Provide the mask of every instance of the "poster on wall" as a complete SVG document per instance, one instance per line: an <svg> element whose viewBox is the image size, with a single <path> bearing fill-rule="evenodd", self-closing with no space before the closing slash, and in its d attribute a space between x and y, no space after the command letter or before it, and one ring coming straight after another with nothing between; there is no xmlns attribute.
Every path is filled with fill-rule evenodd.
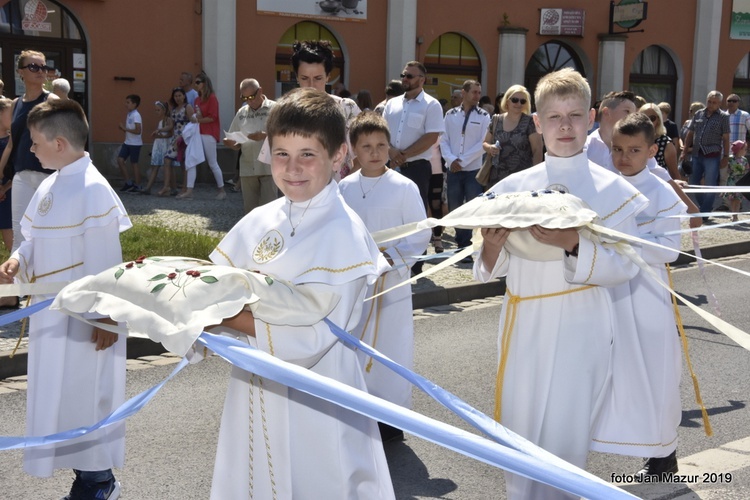
<svg viewBox="0 0 750 500"><path fill-rule="evenodd" d="M362 22L366 21L367 0L257 0L257 13L267 15L288 16L323 19L331 21L345 21Z"/></svg>
<svg viewBox="0 0 750 500"><path fill-rule="evenodd" d="M730 29L730 38L733 39L750 40L750 0L733 0Z"/></svg>

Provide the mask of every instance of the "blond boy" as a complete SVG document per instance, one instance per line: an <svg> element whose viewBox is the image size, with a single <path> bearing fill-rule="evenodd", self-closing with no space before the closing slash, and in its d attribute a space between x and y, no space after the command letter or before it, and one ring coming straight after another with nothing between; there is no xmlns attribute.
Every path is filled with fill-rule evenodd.
<svg viewBox="0 0 750 500"><path fill-rule="evenodd" d="M575 229L551 229L535 226L528 230L538 242L560 247L559 260L534 261L509 253L504 246L510 231L504 228L481 229L484 240L474 270L475 277L484 282L506 275L506 302L501 314L495 416L504 425L551 452L580 467L585 467L593 428L610 384L610 360L615 324L611 297L606 287L625 283L637 274L639 268L611 248L581 237ZM547 155L543 163L508 177L490 189L497 193L552 189L568 192L584 200L599 214L600 224L634 235L638 232L634 216L646 206L647 200L635 189L615 174L589 161L584 151L587 132L593 124L595 113L590 107L590 89L585 79L574 70L564 69L541 79L534 94L537 107L535 124L547 147ZM566 494L553 488L513 474L506 474L508 499L544 499L569 498ZM502 330L507 314L515 314L515 319Z"/></svg>

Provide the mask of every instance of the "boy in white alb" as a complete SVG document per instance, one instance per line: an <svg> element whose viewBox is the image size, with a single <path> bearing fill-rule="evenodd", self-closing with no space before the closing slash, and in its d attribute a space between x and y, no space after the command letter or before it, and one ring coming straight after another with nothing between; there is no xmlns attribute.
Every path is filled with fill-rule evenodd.
<svg viewBox="0 0 750 500"><path fill-rule="evenodd" d="M32 140L32 150L44 168L58 170L42 182L31 201L22 220L22 231L26 239L8 261L0 265L0 283L10 283L14 277L20 281L37 283L71 281L100 272L122 261L119 233L132 226L118 197L92 163L84 149L88 134L88 125L82 109L75 101L55 99L38 105L29 113L28 122ZM57 311L46 309L31 316L29 335L27 414L27 435L42 436L95 424L121 405L125 397L125 339L118 339L117 335L81 322ZM101 429L78 439L61 444L26 449L24 455L24 471L35 476L50 477L55 469L73 468L76 478L66 500L93 499L113 500L119 497L120 486L112 474L112 467L123 467L125 427L122 423Z"/></svg>
<svg viewBox="0 0 750 500"><path fill-rule="evenodd" d="M625 283L637 274L639 267L609 247L581 237L575 229L548 229L535 225L528 230L536 241L560 248L558 260L535 261L509 253L504 247L510 231L504 228L482 229L483 244L474 267L475 278L485 282L506 275L506 295L500 321L501 328L495 416L502 424L538 445L579 467L585 467L593 430L610 383L610 358L615 329L615 319L611 297L606 287ZM647 205L647 199L620 177L589 161L583 149L587 132L594 121L594 112L590 107L590 89L585 79L574 70L564 69L541 78L535 93L537 108L534 120L547 148L545 162L507 177L490 189L497 193L552 189L568 192L582 199L599 215L599 223L625 233L637 235L635 216ZM508 499L567 499L571 496L553 488L520 476L505 474Z"/></svg>
<svg viewBox="0 0 750 500"><path fill-rule="evenodd" d="M339 183L339 188L345 201L361 218L370 232L381 230L425 219L425 211L416 183L386 167L390 138L387 122L374 112L364 112L352 122L349 133L352 146L360 167L358 171L348 176ZM365 303L364 312L354 334L393 360L410 369L413 367L414 339L412 298L411 286L404 286ZM409 278L414 258L424 252L431 236L429 229L407 237L388 242L380 250L394 269L380 276L376 282L368 287L368 297L388 289ZM368 358L363 360L368 391L372 394L411 409L412 384L388 368ZM380 433L384 442L403 438L403 431L379 422Z"/></svg>
<svg viewBox="0 0 750 500"><path fill-rule="evenodd" d="M209 256L215 263L259 271L317 291L336 294L340 299L328 318L346 331L354 330L361 316L367 286L389 267L359 217L346 205L333 178L334 168L346 158L345 122L334 99L315 89L295 89L279 100L268 116L267 127L273 180L285 196L255 209L238 222ZM375 422L339 406L233 367L221 423L211 496L215 500L277 499L313 500L386 499L395 498L389 472ZM362 390L367 390L357 354L340 343L323 321L303 328L265 324L246 310L222 323L241 338L267 353Z"/></svg>
<svg viewBox="0 0 750 500"><path fill-rule="evenodd" d="M613 298L616 304L631 304L631 311L620 311L618 326L619 332L613 348L613 380L612 391L604 406L601 419L595 431L592 450L650 458L637 476L648 475L654 480L661 480L662 474L676 473L678 469L676 457L677 431L681 418L680 390L681 356L671 295L642 271L626 285L613 289ZM638 215L639 237L669 248L657 248L646 245L641 246L641 255L663 282L668 282L666 264L677 258L681 243L679 234L665 235L680 228L680 219L667 217L686 213L687 207L670 186L652 173L646 165L657 149L654 139L654 128L649 118L640 112L617 121L612 136L612 161L623 177L649 199L649 206Z"/></svg>

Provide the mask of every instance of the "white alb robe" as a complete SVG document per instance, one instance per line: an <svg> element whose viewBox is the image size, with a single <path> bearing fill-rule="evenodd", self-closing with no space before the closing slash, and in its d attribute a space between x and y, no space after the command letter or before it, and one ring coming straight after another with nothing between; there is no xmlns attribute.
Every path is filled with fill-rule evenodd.
<svg viewBox="0 0 750 500"><path fill-rule="evenodd" d="M20 223L25 240L12 256L20 261L20 269L16 279L22 282L65 282L98 273L122 261L119 233L132 226L120 200L87 155L46 178L34 195ZM108 349L96 351L91 339L93 328L58 311L44 310L31 316L29 335L27 413L27 435L41 436L94 424L105 417L125 401L126 339L122 338ZM24 453L24 470L31 475L49 477L55 469L66 468L95 471L123 466L125 427L123 422L67 443L27 449ZM35 296L35 303L51 297Z"/></svg>
<svg viewBox="0 0 750 500"><path fill-rule="evenodd" d="M215 500L260 498L329 499L386 499L395 497L376 422L333 404L235 368L232 373L222 418L211 495ZM366 286L389 267L362 222L341 198L336 183L332 181L309 202L292 203L285 197L256 208L236 224L210 256L215 263L255 270L290 281L295 284L337 294L341 300L328 318L349 332L359 323ZM366 391L358 356L338 341L323 322L307 327L286 327L267 324L255 319L256 338L247 340L265 352Z"/></svg>
<svg viewBox="0 0 750 500"><path fill-rule="evenodd" d="M501 389L501 423L543 448L580 467L585 467L593 429L609 387L611 348L616 329L611 298L606 287L626 282L638 273L638 266L611 249L581 237L577 257L561 254L561 260L543 262L527 260L502 250L493 269L486 269L480 255L474 266L475 279L485 282L505 274L507 288L500 324L499 350L501 359L507 357ZM599 224L633 235L637 234L635 215L645 207L647 200L626 181L591 162L584 153L569 158L547 157L543 163L512 175L492 187L491 191L499 193L547 189L556 189L570 192L587 202L600 218ZM573 498L559 490L513 474L506 474L508 499L552 499ZM518 303L514 324L509 333L503 333L506 316L513 307L510 294L524 298L550 294L554 296L526 300ZM504 356L502 345L510 340Z"/></svg>
<svg viewBox="0 0 750 500"><path fill-rule="evenodd" d="M682 417L679 387L681 372L680 342L675 325L675 318L670 294L642 271L627 283L612 289L613 299L617 306L618 330L613 349L613 366L612 389L606 401L592 441L592 450L649 458L668 456L677 447L677 430ZM680 219L663 217L685 213L687 208L669 184L656 177L647 168L633 176L623 177L649 199L649 205L638 217L639 237L666 246L670 249L661 249L646 245L641 245L641 255L663 282L668 283L665 264L676 260L681 244L680 235L658 236L664 233L680 229Z"/></svg>
<svg viewBox="0 0 750 500"><path fill-rule="evenodd" d="M360 171L351 174L339 183L339 188L345 201L361 218L370 233L425 219L426 214L416 183L392 170L387 170L381 177L363 177ZM414 347L414 330L411 286L403 286L365 303L362 317L353 334L403 366L411 369L413 365ZM394 268L379 277L377 281L368 287L367 298L388 289L409 278L414 259L425 251L431 235L428 229L403 238L387 242L379 249L392 257ZM372 394L410 409L412 397L412 384L391 370L367 357L361 356L368 390Z"/></svg>

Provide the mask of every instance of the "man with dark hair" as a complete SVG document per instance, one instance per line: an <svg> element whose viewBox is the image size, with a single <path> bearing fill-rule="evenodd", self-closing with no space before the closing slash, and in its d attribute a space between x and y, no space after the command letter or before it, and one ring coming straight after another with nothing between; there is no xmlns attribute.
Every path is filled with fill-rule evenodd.
<svg viewBox="0 0 750 500"><path fill-rule="evenodd" d="M387 122L391 133L391 144L389 155L391 167L399 167L402 174L413 181L417 185L426 210L428 206L428 192L432 168L430 161L432 147L439 139L444 130L442 106L436 99L426 93L423 88L426 78L426 67L418 61L409 61L400 76L405 93L401 96L391 99L386 104L383 115ZM421 260L413 268L415 273L421 272Z"/></svg>
<svg viewBox="0 0 750 500"><path fill-rule="evenodd" d="M448 168L447 179L447 195L449 212L454 210L482 193L482 187L476 179L476 175L482 164L483 144L491 119L489 113L478 105L482 92L481 84L474 80L466 80L461 91L461 103L447 112L444 119L445 133L441 136L440 147L441 153ZM462 248L472 245L472 229L456 229L455 239L457 247ZM464 262L472 262L470 255Z"/></svg>
<svg viewBox="0 0 750 500"><path fill-rule="evenodd" d="M374 112L382 116L387 101L395 97L400 96L404 94L404 90L400 80L392 80L386 85L385 92L386 98L382 101L374 108Z"/></svg>
<svg viewBox="0 0 750 500"><path fill-rule="evenodd" d="M314 40L312 41L294 41L291 62L300 88L314 88L321 91L326 92L326 86L333 68L334 55L329 40ZM351 122L361 111L356 102L349 98L343 98L336 95L331 95L338 105L344 117L348 128ZM346 158L344 162L336 173L336 180L343 178L352 171L352 167L354 160L351 152L347 152ZM270 153L265 142L258 159L267 164L271 164Z"/></svg>

